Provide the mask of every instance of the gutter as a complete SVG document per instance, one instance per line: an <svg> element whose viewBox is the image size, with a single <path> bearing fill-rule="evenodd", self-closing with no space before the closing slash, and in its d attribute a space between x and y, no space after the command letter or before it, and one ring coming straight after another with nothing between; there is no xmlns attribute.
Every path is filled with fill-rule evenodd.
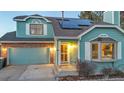
<svg viewBox="0 0 124 93"><path fill-rule="evenodd" d="M0 41L0 43L54 43L54 41Z"/></svg>

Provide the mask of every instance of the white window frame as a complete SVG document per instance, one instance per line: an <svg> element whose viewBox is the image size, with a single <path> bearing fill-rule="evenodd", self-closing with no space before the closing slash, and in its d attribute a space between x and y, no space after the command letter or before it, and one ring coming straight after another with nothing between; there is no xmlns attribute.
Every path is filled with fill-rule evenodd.
<svg viewBox="0 0 124 93"><path fill-rule="evenodd" d="M60 64L63 64L61 58L61 45L65 45L63 44L67 45L68 48L68 43L66 42L60 42L59 49L60 47L60 55L59 53L60 57L59 55L60 59ZM70 64L70 54L68 50L67 49L67 53L68 57L67 60L67 64Z"/></svg>
<svg viewBox="0 0 124 93"><path fill-rule="evenodd" d="M44 36L44 32L45 32L44 29L44 24L36 24L33 23L29 24L29 32L30 36ZM36 34L38 35L33 34L32 35L30 31L31 31L30 25L31 26L32 25L42 25L43 27L43 33L42 31L43 34L38 34L40 35Z"/></svg>
<svg viewBox="0 0 124 93"><path fill-rule="evenodd" d="M31 23L26 23L26 35L33 36L46 36L47 34L47 24L46 23L42 23L40 20L34 19L33 19ZM36 24L41 25L39 24L43 25L43 34L36 35L30 34L30 25L33 25L31 24Z"/></svg>
<svg viewBox="0 0 124 93"><path fill-rule="evenodd" d="M91 60L95 62L113 62L117 60L117 43L115 42L105 42L93 41L95 42L91 42ZM115 48L114 49L114 59L109 60L103 59L102 58L101 51L102 53L102 43L114 43ZM92 44L98 44L98 59L93 59L92 56Z"/></svg>

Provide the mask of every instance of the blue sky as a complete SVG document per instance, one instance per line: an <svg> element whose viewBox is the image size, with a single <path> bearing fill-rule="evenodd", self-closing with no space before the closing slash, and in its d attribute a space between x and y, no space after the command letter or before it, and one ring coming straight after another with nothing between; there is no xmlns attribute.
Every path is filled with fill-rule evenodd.
<svg viewBox="0 0 124 93"><path fill-rule="evenodd" d="M43 16L50 16L57 17L61 17L61 11L0 11L0 37L6 33L8 32L15 31L16 31L16 23L17 22L13 21L13 17L22 15L26 15L39 14ZM77 18L79 13L81 12L77 11L65 11L64 14L65 17L73 17L71 18L75 17L74 18L76 17Z"/></svg>

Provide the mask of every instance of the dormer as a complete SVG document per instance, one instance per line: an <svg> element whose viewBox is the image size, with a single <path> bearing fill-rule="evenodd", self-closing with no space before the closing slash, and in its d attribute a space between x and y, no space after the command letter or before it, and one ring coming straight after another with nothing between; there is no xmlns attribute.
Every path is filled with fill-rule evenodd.
<svg viewBox="0 0 124 93"><path fill-rule="evenodd" d="M44 17L36 14L35 15L25 16L18 16L14 18L14 22L15 20L17 25L16 29L17 27L16 37L25 37L38 38L42 37L43 38L47 37L51 36L49 37L53 36L53 28L51 22L51 21Z"/></svg>

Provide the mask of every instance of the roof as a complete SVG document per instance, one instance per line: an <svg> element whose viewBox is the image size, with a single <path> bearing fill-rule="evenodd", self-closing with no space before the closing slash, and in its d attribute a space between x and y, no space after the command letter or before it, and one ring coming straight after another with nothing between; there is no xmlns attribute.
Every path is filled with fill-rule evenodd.
<svg viewBox="0 0 124 93"><path fill-rule="evenodd" d="M33 14L35 15L29 15L17 16L12 19L15 21L25 21L29 18L41 18L45 20L47 22L52 22L47 19L47 18L37 14Z"/></svg>
<svg viewBox="0 0 124 93"><path fill-rule="evenodd" d="M72 18L65 18L63 19L64 25L64 27L62 23L62 18L60 17L44 17L40 15L36 14L32 15L28 15L18 16L14 17L14 20L18 19L19 20L21 19L22 20L30 17L31 16L39 17L47 19L49 21L51 21L52 26L53 24L54 33L56 37L66 37L70 38L68 37L73 38L74 36L74 38L87 32L92 28L97 25L102 25L102 26L106 25L110 26L108 25L113 25L113 24L102 22L98 23L94 23L90 20L86 19ZM54 37L52 38L22 38L16 37L16 31L12 32L10 32L5 34L5 35L0 38L0 41L54 41ZM75 28L73 27L74 25L75 27Z"/></svg>
<svg viewBox="0 0 124 93"><path fill-rule="evenodd" d="M92 42L96 41L107 42L105 41L109 42L108 41L112 42L116 42L117 41L109 37L99 37L93 40L90 41Z"/></svg>
<svg viewBox="0 0 124 93"><path fill-rule="evenodd" d="M87 26L83 26L81 29L77 29L71 28L73 29L66 28L62 28L58 19L59 18L50 17L46 17L47 19L51 21L54 29L55 36L66 37L76 37L85 32L90 28L94 26L95 25L111 25L113 24L103 22L97 23L93 23ZM79 18L74 18L76 21L76 19L79 20ZM66 19L67 19L67 18L66 17Z"/></svg>
<svg viewBox="0 0 124 93"><path fill-rule="evenodd" d="M17 16L12 19L26 19L24 18L28 17L28 15L25 15L21 16Z"/></svg>
<svg viewBox="0 0 124 93"><path fill-rule="evenodd" d="M16 37L16 31L12 31L14 32L9 32L5 34L5 35L0 38L0 41L54 41L54 38L26 38Z"/></svg>
<svg viewBox="0 0 124 93"><path fill-rule="evenodd" d="M17 16L13 18L14 20L17 19L24 19L30 16L33 16L42 17L42 16L38 14L35 14L31 15L27 15Z"/></svg>

